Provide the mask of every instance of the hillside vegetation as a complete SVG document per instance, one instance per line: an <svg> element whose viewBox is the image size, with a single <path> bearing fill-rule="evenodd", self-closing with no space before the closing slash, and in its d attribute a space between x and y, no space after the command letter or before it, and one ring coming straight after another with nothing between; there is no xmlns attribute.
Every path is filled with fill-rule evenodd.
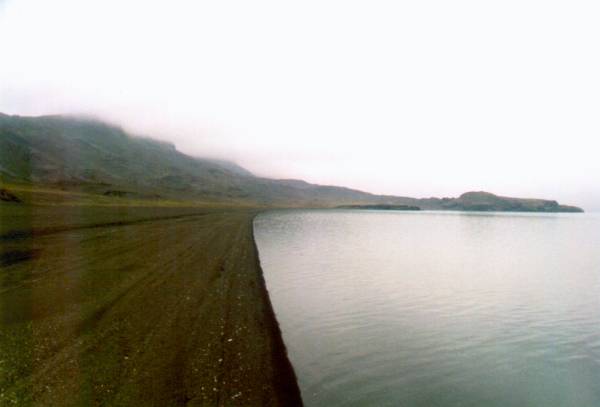
<svg viewBox="0 0 600 407"><path fill-rule="evenodd" d="M324 206L331 202L341 202L367 201L375 199L373 195L345 188L313 185L297 180L274 180L254 176L248 171L230 162L193 157L180 153L172 144L129 135L121 128L94 120L61 116L27 117L0 115L0 177L4 183L24 183L56 187L66 190L75 190L108 196L124 198L198 200L209 202L251 203L261 205L303 206L307 205Z"/></svg>
<svg viewBox="0 0 600 407"><path fill-rule="evenodd" d="M343 205L392 205L416 207L423 209L506 211L542 211L547 212L582 211L578 208L560 205L555 201L507 198L481 192L466 193L457 198L434 198L420 199L405 197L376 195L343 187L317 185L298 180L279 180L259 177L231 162L189 156L177 151L174 145L143 137L132 136L119 127L91 119L61 116L21 117L0 114L0 180L4 189L2 201L18 199L26 202L79 202L87 204L114 204L115 200L140 204L146 201L169 202L176 205L183 202L187 205L226 205L300 207L333 207Z"/></svg>

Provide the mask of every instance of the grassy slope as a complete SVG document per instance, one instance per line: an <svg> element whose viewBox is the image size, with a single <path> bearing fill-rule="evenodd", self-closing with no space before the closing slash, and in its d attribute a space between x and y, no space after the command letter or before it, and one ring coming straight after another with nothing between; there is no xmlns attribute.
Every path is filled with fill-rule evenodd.
<svg viewBox="0 0 600 407"><path fill-rule="evenodd" d="M211 208L154 207L33 206L0 204L2 230L0 244L0 405L85 406L94 405L128 406L135 405L300 405L299 393L266 292L252 236L253 211ZM10 231L28 229L36 233L16 235Z"/></svg>
<svg viewBox="0 0 600 407"><path fill-rule="evenodd" d="M115 194L131 198L152 198L200 201L278 205L288 206L307 205L323 206L334 202L373 199L373 195L340 187L319 186L292 180L278 180L256 177L247 171L229 162L190 157L177 151L172 145L138 137L132 137L120 128L96 121L57 116L41 117L24 117L0 115L0 181L7 183L58 187L71 191L98 194Z"/></svg>

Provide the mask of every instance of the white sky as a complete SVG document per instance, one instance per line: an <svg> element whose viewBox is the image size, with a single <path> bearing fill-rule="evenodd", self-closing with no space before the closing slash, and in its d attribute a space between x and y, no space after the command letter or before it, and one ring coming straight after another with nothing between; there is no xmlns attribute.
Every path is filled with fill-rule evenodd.
<svg viewBox="0 0 600 407"><path fill-rule="evenodd" d="M260 175L348 186L379 193L415 196L455 196L467 190L486 190L504 195L545 197L600 210L600 1L446 1L248 1L0 0L0 111L11 114L90 113L120 123L128 129L172 141L181 151L191 154L229 158Z"/></svg>

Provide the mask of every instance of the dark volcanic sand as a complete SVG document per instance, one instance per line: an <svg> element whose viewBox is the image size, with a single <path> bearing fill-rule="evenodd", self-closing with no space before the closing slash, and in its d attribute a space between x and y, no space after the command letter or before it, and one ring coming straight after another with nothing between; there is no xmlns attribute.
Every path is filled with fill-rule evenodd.
<svg viewBox="0 0 600 407"><path fill-rule="evenodd" d="M53 209L44 209L43 224L22 215L17 222L6 210L2 213L4 222L0 244L0 405L79 406L107 405L114 406L194 406L201 405L288 406L301 405L300 393L267 294L253 237L251 211L195 210L155 210L150 214L133 210L110 217L110 209L103 209L98 216L81 208L72 208L84 216L74 225L48 220ZM25 231L28 224L38 232L7 235L8 228ZM55 210L66 219L71 219L63 207Z"/></svg>

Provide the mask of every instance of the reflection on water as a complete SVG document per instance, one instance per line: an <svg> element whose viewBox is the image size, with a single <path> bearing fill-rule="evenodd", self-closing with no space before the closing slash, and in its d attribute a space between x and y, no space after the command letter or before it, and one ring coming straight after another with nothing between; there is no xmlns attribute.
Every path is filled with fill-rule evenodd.
<svg viewBox="0 0 600 407"><path fill-rule="evenodd" d="M546 406L600 407L600 216L589 214L515 214L325 210L268 212L255 220L255 233L267 285L307 406Z"/></svg>

